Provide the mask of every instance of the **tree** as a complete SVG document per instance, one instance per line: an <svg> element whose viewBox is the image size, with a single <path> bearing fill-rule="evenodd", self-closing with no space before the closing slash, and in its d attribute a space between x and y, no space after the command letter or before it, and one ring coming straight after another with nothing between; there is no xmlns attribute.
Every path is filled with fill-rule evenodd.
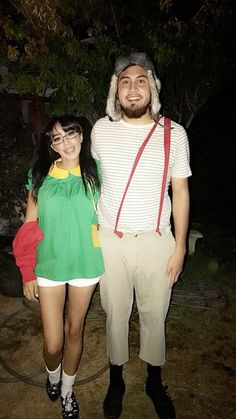
<svg viewBox="0 0 236 419"><path fill-rule="evenodd" d="M85 32L83 28L86 24L86 14L80 18L80 9L76 7L76 2L60 0L42 0L39 4L38 0L13 0L3 2L1 22L2 33L1 48L1 61L8 69L8 75L4 80L4 88L13 88L21 94L28 93L44 96L50 95L51 99L47 111L51 114L70 113L78 112L85 115L93 122L101 114L104 107L106 92L104 85L106 81L107 88L111 72L109 57L117 51L116 43L106 36L99 27L100 22L94 22L93 33L98 34L95 43L91 43L91 38L88 25ZM75 3L74 8L71 3Z"/></svg>
<svg viewBox="0 0 236 419"><path fill-rule="evenodd" d="M162 111L188 128L196 114L209 99L214 94L234 77L235 71L235 38L233 34L232 0L162 0L158 2L151 0L135 0L135 12L129 2L124 2L122 8L119 1L114 1L114 7L119 35L120 45L135 49L147 51L153 59L159 77L163 87L163 93L161 97Z"/></svg>
<svg viewBox="0 0 236 419"><path fill-rule="evenodd" d="M195 0L191 2L174 0L135 0L135 11L132 2L113 0L90 0L86 2L74 0L5 0L2 3L1 32L1 61L8 67L9 75L4 81L6 87L13 87L20 93L28 93L44 95L51 95L48 113L63 113L78 112L89 117L91 123L104 113L106 97L115 57L119 54L137 50L145 50L151 55L162 83L164 93L162 99L164 112L188 127L196 114L209 98L235 71L232 50L235 46L232 35L232 0Z"/></svg>

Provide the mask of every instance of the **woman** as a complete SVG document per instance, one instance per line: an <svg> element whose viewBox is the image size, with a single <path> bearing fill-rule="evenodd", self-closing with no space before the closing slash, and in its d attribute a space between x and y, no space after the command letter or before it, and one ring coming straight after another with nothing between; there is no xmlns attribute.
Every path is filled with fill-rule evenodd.
<svg viewBox="0 0 236 419"><path fill-rule="evenodd" d="M61 395L62 417L71 419L78 418L79 408L73 390L73 386L82 353L84 322L91 298L95 288L104 270L103 260L97 237L97 224L96 203L98 198L100 185L96 163L91 156L89 138L84 138L82 129L77 117L72 116L55 118L50 122L40 143L38 154L29 175L27 187L29 191L25 222L19 231L13 243L13 250L17 264L20 268L23 278L23 288L25 297L30 300L39 300L43 328L44 342L43 354L47 373L46 390L50 399L54 401ZM67 285L68 283L68 303L66 321L63 317Z"/></svg>

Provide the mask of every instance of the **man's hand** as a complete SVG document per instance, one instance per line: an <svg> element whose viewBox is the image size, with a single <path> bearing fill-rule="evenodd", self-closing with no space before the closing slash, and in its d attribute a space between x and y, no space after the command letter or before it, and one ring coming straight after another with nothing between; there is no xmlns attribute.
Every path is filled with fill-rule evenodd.
<svg viewBox="0 0 236 419"><path fill-rule="evenodd" d="M169 288L173 288L172 287L178 280L180 274L182 270L185 254L185 250L183 249L176 249L174 253L170 258L168 262L167 267L165 274L165 277L170 280Z"/></svg>
<svg viewBox="0 0 236 419"><path fill-rule="evenodd" d="M38 298L39 294L38 293L38 289L37 280L34 280L27 282L23 284L23 291L24 295L28 300L33 301L37 301L38 303Z"/></svg>

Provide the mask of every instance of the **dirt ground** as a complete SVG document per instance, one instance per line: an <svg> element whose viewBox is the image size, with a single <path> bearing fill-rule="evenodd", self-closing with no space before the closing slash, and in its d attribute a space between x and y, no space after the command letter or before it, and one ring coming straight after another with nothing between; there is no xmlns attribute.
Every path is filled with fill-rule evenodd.
<svg viewBox="0 0 236 419"><path fill-rule="evenodd" d="M236 418L236 364L235 360L236 350L236 260L236 239L231 235L202 228L204 238L197 243L195 255L188 257L182 277L174 290L167 322L167 362L163 369L163 378L175 404L178 419ZM54 403L48 400L44 388L45 375L42 357L42 342L40 318L37 303L26 303L23 299L0 294L0 419L56 419L61 417L59 401ZM97 289L87 318L83 358L79 370L75 391L80 403L81 419L103 419L102 402L106 393L108 379L107 360L105 350L105 317L100 305ZM151 419L156 417L152 404L145 394L144 389L147 365L138 358L139 344L139 333L138 314L134 305L130 326L130 362L125 365L124 372L126 388L121 419ZM12 276L10 265L1 257L0 280Z"/></svg>

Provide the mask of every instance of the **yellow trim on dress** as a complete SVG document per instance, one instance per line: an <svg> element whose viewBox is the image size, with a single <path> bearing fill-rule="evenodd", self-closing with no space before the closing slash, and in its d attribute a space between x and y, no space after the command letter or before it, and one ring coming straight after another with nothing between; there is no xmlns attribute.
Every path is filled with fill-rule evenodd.
<svg viewBox="0 0 236 419"><path fill-rule="evenodd" d="M92 238L93 246L96 247L100 247L100 243L98 233L98 225L96 224L92 224Z"/></svg>
<svg viewBox="0 0 236 419"><path fill-rule="evenodd" d="M57 166L57 162L61 161L61 159L59 159L55 161L51 167L48 174L52 177L60 179L62 179L66 178L71 174L75 176L81 177L81 173L80 166L70 169L69 170L60 168Z"/></svg>

